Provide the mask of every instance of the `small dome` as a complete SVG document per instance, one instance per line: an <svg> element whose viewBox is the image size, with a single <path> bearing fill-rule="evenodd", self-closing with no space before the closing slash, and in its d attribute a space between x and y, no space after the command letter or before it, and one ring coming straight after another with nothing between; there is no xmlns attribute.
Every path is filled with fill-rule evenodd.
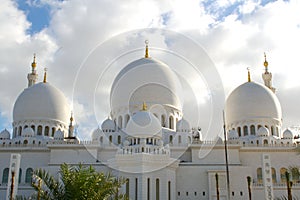
<svg viewBox="0 0 300 200"><path fill-rule="evenodd" d="M60 129L58 130L54 133L54 140L63 140L64 138L64 134Z"/></svg>
<svg viewBox="0 0 300 200"><path fill-rule="evenodd" d="M130 142L127 140L126 139L123 143L124 146L129 146Z"/></svg>
<svg viewBox="0 0 300 200"><path fill-rule="evenodd" d="M288 129L286 129L283 133L283 139L293 139L293 134L292 130Z"/></svg>
<svg viewBox="0 0 300 200"><path fill-rule="evenodd" d="M226 124L229 126L234 123L246 120L260 119L264 118L271 119L281 122L282 117L281 106L278 99L274 93L268 88L263 85L253 82L246 82L238 87L231 93L227 99L226 104L225 110L226 116Z"/></svg>
<svg viewBox="0 0 300 200"><path fill-rule="evenodd" d="M186 120L183 118L177 122L176 127L177 132L190 132L191 128L190 127L190 123Z"/></svg>
<svg viewBox="0 0 300 200"><path fill-rule="evenodd" d="M133 115L131 119L129 121L126 128L126 133L134 137L146 138L150 137L157 136L161 137L161 129L162 129L161 125L159 121L152 113L148 111L142 110Z"/></svg>
<svg viewBox="0 0 300 200"><path fill-rule="evenodd" d="M115 125L114 121L109 118L108 118L104 121L103 122L101 126L101 129L105 132L111 132L115 131L115 129L116 125Z"/></svg>
<svg viewBox="0 0 300 200"><path fill-rule="evenodd" d="M261 137L268 137L270 134L269 129L263 126L259 128L257 132L257 135Z"/></svg>
<svg viewBox="0 0 300 200"><path fill-rule="evenodd" d="M92 134L92 140L94 141L99 140L100 136L104 134L103 133L101 129L99 128L98 128L94 130Z"/></svg>
<svg viewBox="0 0 300 200"><path fill-rule="evenodd" d="M24 129L22 133L22 136L27 137L34 137L34 132L32 128L30 127L28 127Z"/></svg>
<svg viewBox="0 0 300 200"><path fill-rule="evenodd" d="M239 136L236 130L230 130L228 133L228 139L231 140L238 139L239 137Z"/></svg>
<svg viewBox="0 0 300 200"><path fill-rule="evenodd" d="M6 129L4 129L0 134L0 140L10 139L10 132Z"/></svg>
<svg viewBox="0 0 300 200"><path fill-rule="evenodd" d="M30 87L25 89L18 97L14 105L13 112L13 121L16 122L27 120L54 120L64 124L68 124L69 118L69 114L70 112L68 103L63 93L55 87L48 83L41 82Z"/></svg>

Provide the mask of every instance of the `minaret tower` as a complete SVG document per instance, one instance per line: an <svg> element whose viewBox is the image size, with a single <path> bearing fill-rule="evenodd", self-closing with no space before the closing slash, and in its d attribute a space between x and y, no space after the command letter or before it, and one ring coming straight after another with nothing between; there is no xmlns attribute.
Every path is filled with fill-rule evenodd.
<svg viewBox="0 0 300 200"><path fill-rule="evenodd" d="M34 53L33 61L31 65L32 69L31 74L30 72L27 76L28 82L28 87L29 87L35 84L38 78L38 74L36 72L36 64L37 66L36 61L36 56Z"/></svg>
<svg viewBox="0 0 300 200"><path fill-rule="evenodd" d="M73 117L73 113L71 113L70 121L68 134L68 138L73 138L74 137L73 132L74 132Z"/></svg>
<svg viewBox="0 0 300 200"><path fill-rule="evenodd" d="M272 86L272 73L268 71L268 63L266 58L266 54L264 53L265 60L264 63L265 71L262 75L262 77L264 81L265 86L267 87L275 93L276 89L273 87Z"/></svg>

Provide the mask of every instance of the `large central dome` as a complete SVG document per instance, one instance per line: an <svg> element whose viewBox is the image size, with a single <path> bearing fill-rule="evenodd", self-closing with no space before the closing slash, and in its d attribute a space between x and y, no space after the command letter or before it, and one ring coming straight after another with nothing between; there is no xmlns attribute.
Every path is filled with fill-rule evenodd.
<svg viewBox="0 0 300 200"><path fill-rule="evenodd" d="M278 99L274 93L268 88L260 84L253 82L246 82L235 89L229 96L226 102L226 109L225 107L226 115L226 124L230 126L230 124L235 123L239 121L251 120L256 119L270 119L275 120L279 122L281 121L282 117L281 107Z"/></svg>
<svg viewBox="0 0 300 200"><path fill-rule="evenodd" d="M132 62L122 69L115 79L112 86L110 99L111 101L111 109L113 112L119 109L128 108L135 106L139 108L142 103L145 102L150 106L155 104L166 105L174 108L180 110L182 109L181 101L178 97L180 96L181 88L180 83L175 73L171 70L169 66L159 61L152 58L142 58Z"/></svg>

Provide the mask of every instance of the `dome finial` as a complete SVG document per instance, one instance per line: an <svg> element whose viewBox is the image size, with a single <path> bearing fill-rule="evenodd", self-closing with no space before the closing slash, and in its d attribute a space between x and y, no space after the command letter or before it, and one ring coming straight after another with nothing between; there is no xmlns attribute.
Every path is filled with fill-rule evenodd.
<svg viewBox="0 0 300 200"><path fill-rule="evenodd" d="M251 68L247 67L248 75L248 82L251 82L251 78L250 69Z"/></svg>
<svg viewBox="0 0 300 200"><path fill-rule="evenodd" d="M264 65L266 69L267 72L267 70L268 64L266 56L266 53L264 51L264 59L265 57Z"/></svg>
<svg viewBox="0 0 300 200"><path fill-rule="evenodd" d="M72 124L72 123L74 119L73 118L73 111L71 111L70 123Z"/></svg>
<svg viewBox="0 0 300 200"><path fill-rule="evenodd" d="M33 70L36 68L36 54L34 53L33 61L31 65Z"/></svg>
<svg viewBox="0 0 300 200"><path fill-rule="evenodd" d="M46 83L47 81L47 68L44 68L44 77L43 82Z"/></svg>
<svg viewBox="0 0 300 200"><path fill-rule="evenodd" d="M142 111L147 111L147 105L145 101L144 100L142 107Z"/></svg>
<svg viewBox="0 0 300 200"><path fill-rule="evenodd" d="M145 58L149 58L148 45L149 41L147 40L145 40L146 47L145 52Z"/></svg>

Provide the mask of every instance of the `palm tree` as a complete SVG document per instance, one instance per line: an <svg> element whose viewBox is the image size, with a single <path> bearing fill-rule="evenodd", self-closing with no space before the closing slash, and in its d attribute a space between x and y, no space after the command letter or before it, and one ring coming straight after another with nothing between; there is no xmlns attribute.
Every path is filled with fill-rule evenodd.
<svg viewBox="0 0 300 200"><path fill-rule="evenodd" d="M290 182L290 174L287 170L285 173L287 187L288 199L288 200L292 200L292 195L291 191L292 185L293 184L291 180Z"/></svg>
<svg viewBox="0 0 300 200"><path fill-rule="evenodd" d="M87 200L118 199L126 199L125 195L119 194L119 190L124 183L125 183L125 179L115 177L110 174L106 174L97 172L95 170L92 166L86 167L81 165L72 167L66 164L62 164L57 179L41 168L33 172L33 183L32 185L37 192L36 194L31 197L31 199L44 200L79 200L83 199Z"/></svg>

